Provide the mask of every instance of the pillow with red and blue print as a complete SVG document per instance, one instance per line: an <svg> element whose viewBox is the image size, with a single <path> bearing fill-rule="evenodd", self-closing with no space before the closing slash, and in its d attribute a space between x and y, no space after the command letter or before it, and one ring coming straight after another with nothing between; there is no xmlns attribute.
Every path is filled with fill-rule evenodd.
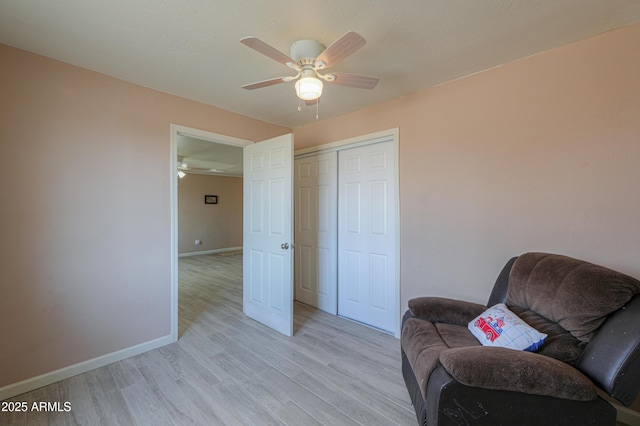
<svg viewBox="0 0 640 426"><path fill-rule="evenodd" d="M469 323L468 327L472 334L485 346L495 346L527 351L534 352L543 344L548 334L541 333L521 320L518 316L508 309L504 304L501 303L489 308Z"/></svg>

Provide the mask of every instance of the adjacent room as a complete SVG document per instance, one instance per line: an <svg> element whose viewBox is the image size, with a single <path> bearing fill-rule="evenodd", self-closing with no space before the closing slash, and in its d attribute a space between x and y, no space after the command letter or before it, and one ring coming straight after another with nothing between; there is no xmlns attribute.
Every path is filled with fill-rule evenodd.
<svg viewBox="0 0 640 426"><path fill-rule="evenodd" d="M24 0L0 3L0 153L3 159L0 324L0 424L264 424L389 425L532 424L526 406L571 418L573 412L595 419L607 410L606 425L640 425L640 327L623 328L640 320L636 282L640 277L640 78L640 3L634 0L486 0L471 2L270 1L266 3L224 0L212 2ZM427 361L422 328L451 321L466 331L469 320L500 301L511 307L519 299L517 314L548 338L522 350L491 348L483 336L470 340L481 359L505 350L519 360L544 359L546 373L570 369L576 382L533 375L527 389L493 388L456 375L451 355ZM616 287L617 302L607 312L591 308L607 298L596 291L565 294L567 282L557 271L593 267L577 281L606 276ZM433 407L435 379L444 370L456 380L451 408ZM520 398L503 420L483 398L506 399L496 391ZM502 331L493 319L477 323L492 343ZM623 336L604 350L592 349L607 334ZM571 337L572 346L559 356L548 348ZM590 356L616 359L593 367L581 367ZM552 295L531 293L526 283L549 287ZM514 371L498 378L512 383L521 379ZM621 365L610 376L604 365Z"/></svg>

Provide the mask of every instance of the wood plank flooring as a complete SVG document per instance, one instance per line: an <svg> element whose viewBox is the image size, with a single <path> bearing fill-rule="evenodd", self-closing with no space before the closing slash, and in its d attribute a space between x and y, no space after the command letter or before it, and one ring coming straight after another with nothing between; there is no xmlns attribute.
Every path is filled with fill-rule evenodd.
<svg viewBox="0 0 640 426"><path fill-rule="evenodd" d="M288 338L246 317L242 312L242 256L201 255L179 259L179 340L175 343L36 390L8 400L34 402L71 402L71 412L52 413L32 411L25 413L0 413L0 425L335 425L416 425L416 419L401 375L399 341L392 336L348 320L330 315L301 304L295 304L294 337Z"/></svg>

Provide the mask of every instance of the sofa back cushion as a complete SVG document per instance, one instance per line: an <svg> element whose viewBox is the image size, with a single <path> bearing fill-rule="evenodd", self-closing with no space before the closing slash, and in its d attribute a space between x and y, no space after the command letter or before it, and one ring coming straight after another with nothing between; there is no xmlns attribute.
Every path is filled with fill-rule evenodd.
<svg viewBox="0 0 640 426"><path fill-rule="evenodd" d="M640 281L615 271L583 261L564 256L545 253L527 253L517 258L510 272L507 296L507 305L515 307L519 315L529 310L546 319L559 325L575 338L584 343L588 342L608 316L622 307L636 294L640 292Z"/></svg>

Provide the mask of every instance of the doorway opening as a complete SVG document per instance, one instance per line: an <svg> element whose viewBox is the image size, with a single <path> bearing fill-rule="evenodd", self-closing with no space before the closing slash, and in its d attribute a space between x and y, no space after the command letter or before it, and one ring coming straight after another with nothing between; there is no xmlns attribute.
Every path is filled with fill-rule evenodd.
<svg viewBox="0 0 640 426"><path fill-rule="evenodd" d="M190 175L202 177L206 175L231 176L242 177L242 151L245 146L253 144L252 141L183 126L171 124L170 129L170 186L171 260L170 272L171 286L171 336L173 341L177 341L179 337L178 320L178 291L179 283L178 268L179 246L186 252L194 254L201 254L238 250L242 247L228 247L218 250L209 244L214 237L206 239L197 237L180 240L178 208L178 198L179 172L185 173L184 179ZM201 201L202 205L193 210L197 215L197 208L208 207L221 207L224 198L218 199L218 194L208 194L204 193ZM240 214L239 225L242 230L242 214ZM186 248L192 238L193 247ZM221 204L219 206L211 205L216 201Z"/></svg>

